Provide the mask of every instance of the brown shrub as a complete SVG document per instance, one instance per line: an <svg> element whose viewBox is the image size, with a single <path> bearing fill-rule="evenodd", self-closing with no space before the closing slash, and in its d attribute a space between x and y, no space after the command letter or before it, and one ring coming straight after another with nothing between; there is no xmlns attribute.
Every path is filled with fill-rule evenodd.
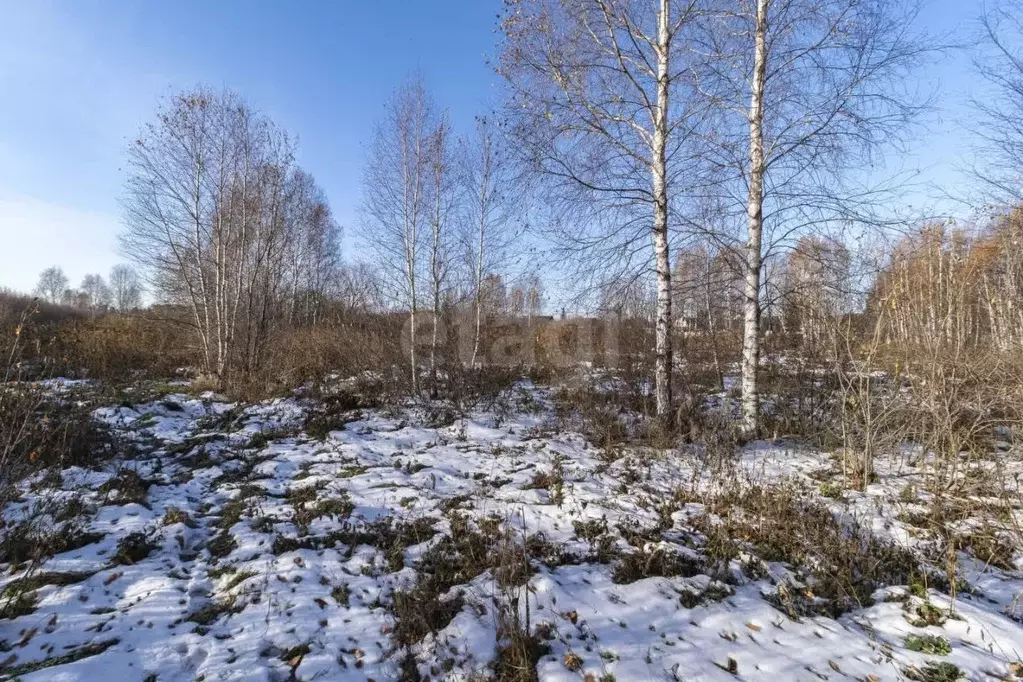
<svg viewBox="0 0 1023 682"><path fill-rule="evenodd" d="M874 535L852 522L846 523L838 518L824 505L791 486L781 485L767 487L732 484L718 492L698 497L720 521L705 516L694 519L694 526L708 538L707 550L717 547L728 559L735 555L734 542L749 545L762 560L783 562L810 578L815 598L823 599L822 612L837 615L851 608L867 606L871 603L871 594L879 587L887 585L904 585L923 573L918 560L911 552Z"/></svg>
<svg viewBox="0 0 1023 682"><path fill-rule="evenodd" d="M178 368L191 364L191 337L177 320L163 318L158 313L148 312L136 314L102 314L89 318L81 318L63 326L57 331L54 347L69 370L76 375L111 381L119 381L140 376L163 378L173 376Z"/></svg>

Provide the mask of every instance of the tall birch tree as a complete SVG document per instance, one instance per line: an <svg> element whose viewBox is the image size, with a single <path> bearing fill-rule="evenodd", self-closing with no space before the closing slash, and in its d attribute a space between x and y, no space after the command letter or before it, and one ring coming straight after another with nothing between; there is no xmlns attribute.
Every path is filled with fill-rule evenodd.
<svg viewBox="0 0 1023 682"><path fill-rule="evenodd" d="M687 60L684 51L684 33L696 14L696 3L673 0L506 0L507 11L503 24L505 43L500 68L512 91L508 107L518 147L532 168L545 176L550 194L559 193L579 206L581 201L600 206L606 221L603 234L573 234L570 238L576 248L634 251L638 240L645 238L656 281L655 350L654 372L657 415L667 419L672 409L672 305L669 218L672 191L681 185L676 172L683 167L683 144L688 137L690 113L685 96Z"/></svg>
<svg viewBox="0 0 1023 682"><path fill-rule="evenodd" d="M450 221L454 205L454 189L450 143L450 127L446 116L442 116L430 138L429 147L429 191L430 213L429 220L431 232L429 263L432 313L432 328L430 352L431 397L436 398L438 393L438 361L437 356L441 324L442 304L449 267Z"/></svg>
<svg viewBox="0 0 1023 682"><path fill-rule="evenodd" d="M135 309L141 304L142 288L137 272L129 266L124 264L117 264L111 270L109 276L109 283L112 293L113 303L117 310L123 313Z"/></svg>
<svg viewBox="0 0 1023 682"><path fill-rule="evenodd" d="M460 236L470 281L469 285L474 317L473 349L470 364L476 367L481 354L482 332L485 313L485 283L487 275L493 273L503 264L509 247L519 234L514 221L516 212L511 192L513 179L504 141L497 124L482 116L477 118L473 132L459 140L458 153Z"/></svg>
<svg viewBox="0 0 1023 682"><path fill-rule="evenodd" d="M884 221L875 208L894 193L890 176L878 173L884 153L898 148L922 108L921 99L904 85L924 54L941 46L926 42L912 29L917 10L914 0L743 0L709 4L697 41L706 59L701 70L701 92L719 112L707 136L709 157L720 182L719 200L743 216L744 234L731 245L742 255L744 290L742 372L742 430L751 436L758 430L760 411L758 372L761 345L765 257L793 246L805 232L842 224L875 225Z"/></svg>
<svg viewBox="0 0 1023 682"><path fill-rule="evenodd" d="M428 191L430 167L430 136L436 132L435 107L421 76L413 74L396 90L386 105L383 120L379 123L364 173L361 229L363 238L368 248L375 252L384 266L383 272L390 280L392 297L409 311L409 358L412 393L419 394L419 370L417 354L417 327L421 288L420 278L424 232L429 214Z"/></svg>
<svg viewBox="0 0 1023 682"><path fill-rule="evenodd" d="M268 342L277 326L293 320L294 301L309 285L309 263L336 265L337 232L318 187L294 162L295 144L289 135L230 92L201 88L169 98L128 148L128 182L123 202L125 227L121 241L124 253L142 268L157 302L175 305L186 311L195 335L201 370L224 384L235 372L245 376L259 368ZM291 256L298 243L308 250L300 260ZM319 201L318 219L310 219L311 205Z"/></svg>

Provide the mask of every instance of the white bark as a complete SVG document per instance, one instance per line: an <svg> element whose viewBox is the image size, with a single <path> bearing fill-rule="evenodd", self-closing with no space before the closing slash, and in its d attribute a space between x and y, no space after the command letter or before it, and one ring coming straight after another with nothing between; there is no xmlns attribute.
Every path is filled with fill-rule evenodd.
<svg viewBox="0 0 1023 682"><path fill-rule="evenodd" d="M300 243L311 224L301 221L293 208L305 201L303 192L317 194L313 181L297 182L302 175L293 165L293 147L287 135L263 117L254 114L230 92L216 93L202 90L175 97L151 125L146 126L129 152L130 175L126 205L126 232L122 241L129 256L146 268L158 300L187 305L194 327L203 371L223 381L236 369L251 370L257 366L272 326L286 317L290 260L284 247L286 233ZM318 248L329 250L337 247L323 240Z"/></svg>
<svg viewBox="0 0 1023 682"><path fill-rule="evenodd" d="M432 137L431 161L432 167L433 214L431 219L432 235L430 258L430 270L432 290L432 330L430 360L431 382L431 395L436 399L438 390L437 356L443 287L446 271L443 250L449 205L448 186L448 129L446 121L441 121Z"/></svg>
<svg viewBox="0 0 1023 682"><path fill-rule="evenodd" d="M481 362L485 353L482 336L487 312L485 290L488 276L494 274L503 264L510 246L519 235L513 224L515 212L522 209L514 204L507 191L512 184L511 168L505 161L504 150L491 122L482 116L477 119L475 133L459 141L459 179L462 202L460 237L463 255L469 273L474 321L472 356L468 363L474 367Z"/></svg>
<svg viewBox="0 0 1023 682"><path fill-rule="evenodd" d="M668 238L668 201L666 148L668 133L669 100L670 14L670 0L661 0L658 14L657 57L657 99L653 119L654 128L651 147L651 165L653 200L654 204L653 241L657 279L657 294L655 332L656 341L655 376L656 406L657 415L664 420L670 417L672 405L672 332L671 325L672 315L671 268Z"/></svg>
<svg viewBox="0 0 1023 682"><path fill-rule="evenodd" d="M766 35L769 0L756 0L756 12L754 32L754 61L748 117L749 125L749 183L747 213L748 236L745 249L744 290L745 295L742 358L741 364L742 416L741 426L744 433L752 437L759 427L759 412L758 373L761 337L761 313L760 290L762 262L764 176L765 172L763 130L765 77L767 57Z"/></svg>
<svg viewBox="0 0 1023 682"><path fill-rule="evenodd" d="M420 271L425 267L422 262L423 220L429 218L426 193L430 158L429 137L433 130L435 118L432 103L421 79L414 77L398 89L388 104L386 117L378 128L373 150L365 171L362 231L367 247L375 251L384 266L383 271L392 281L392 289L397 301L409 309L409 366L412 394L419 394L419 326Z"/></svg>
<svg viewBox="0 0 1023 682"><path fill-rule="evenodd" d="M411 130L406 129L402 146L405 201L403 215L404 220L403 231L406 275L409 289L410 309L410 368L412 393L418 395L419 391L417 348L417 310L418 306L417 277L419 236L418 232L421 212L423 142L421 125L412 123Z"/></svg>
<svg viewBox="0 0 1023 682"><path fill-rule="evenodd" d="M657 416L668 421L672 414L672 305L669 218L673 202L672 193L683 187L682 172L690 173L700 162L692 152L694 129L702 115L693 109L695 82L691 77L695 55L685 49L689 34L697 29L696 20L707 9L698 3L673 0L516 2L504 25L507 42L501 69L513 91L508 110L519 153L543 178L539 194L563 210L566 220L550 229L557 248L571 258L580 280L597 289L609 283L636 279L641 271L656 273L656 293L653 321L655 336L654 378ZM639 244L650 244L641 262Z"/></svg>
<svg viewBox="0 0 1023 682"><path fill-rule="evenodd" d="M488 219L489 211L491 171L491 155L490 140L488 136L484 136L480 141L480 168L477 201L478 205L476 225L477 229L476 252L473 262L473 274L475 319L474 342L471 366L475 367L478 361L481 342L483 315L483 283L485 272Z"/></svg>

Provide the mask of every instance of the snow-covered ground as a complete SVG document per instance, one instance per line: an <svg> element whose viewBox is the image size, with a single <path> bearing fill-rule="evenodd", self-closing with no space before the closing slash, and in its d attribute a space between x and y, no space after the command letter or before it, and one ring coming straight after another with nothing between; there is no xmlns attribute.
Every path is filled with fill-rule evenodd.
<svg viewBox="0 0 1023 682"><path fill-rule="evenodd" d="M100 408L95 415L135 446L135 455L94 469L66 468L60 480L26 480L21 499L3 511L9 526L51 503L65 528L78 528L70 549L29 568L3 565L1 604L24 592L15 618L0 620L0 679L82 681L483 680L503 671L495 662L509 622L527 623L544 647L535 672L542 681L725 680L952 680L957 669L970 680L1015 679L1023 653L1023 626L1016 620L1023 577L1010 566L996 568L962 553L960 570L975 592L959 595L949 618L950 597L934 588L879 587L871 604L838 615L790 617L776 596L813 591L797 568L740 553L723 567L707 561L706 506L679 492L710 486L710 475L690 453L592 447L582 436L555 429L548 390L525 384L510 393L503 407L456 417L415 408L353 411L328 430L304 431L311 405L291 398L246 407L181 394L137 406ZM905 463L879 465L880 479L863 493L828 489L834 474L829 457L782 443L758 442L743 449L734 479L772 483L786 479L840 515L903 547L922 552L929 539L906 520L927 498L906 498L917 472Z"/></svg>

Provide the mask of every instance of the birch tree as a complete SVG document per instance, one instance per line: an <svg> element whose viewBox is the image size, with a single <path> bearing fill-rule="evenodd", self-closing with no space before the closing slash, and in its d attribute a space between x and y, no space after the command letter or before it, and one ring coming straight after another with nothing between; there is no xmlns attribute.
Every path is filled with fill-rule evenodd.
<svg viewBox="0 0 1023 682"><path fill-rule="evenodd" d="M127 150L129 174L124 202L125 226L121 248L145 273L159 302L180 306L190 318L202 370L223 384L236 372L247 375L260 367L266 345L277 326L287 321L297 290L287 284L301 278L309 260L328 258L336 249L336 233L331 233L329 211L321 206L323 234L312 240L315 221L309 221L303 196L320 196L312 180L294 165L294 140L267 118L255 112L230 91L218 92L202 88L170 98ZM299 261L291 258L293 244L314 245L321 253Z"/></svg>
<svg viewBox="0 0 1023 682"><path fill-rule="evenodd" d="M531 167L545 177L549 195L559 193L578 207L583 202L599 205L604 222L601 234L576 232L568 238L578 250L619 252L609 260L625 261L624 252L634 252L638 240L645 239L656 279L655 356L656 414L666 419L672 411L672 352L671 265L668 224L672 190L682 186L676 172L681 169L691 113L685 96L687 61L684 51L684 33L696 15L696 3L674 0L509 0L503 27L505 45L500 68L512 91L508 106L518 147ZM599 217L591 213L581 219L600 226ZM582 229L574 221L568 231Z"/></svg>
<svg viewBox="0 0 1023 682"><path fill-rule="evenodd" d="M101 275L97 274L86 274L83 279L79 289L83 297L84 307L94 312L108 307L112 301L111 291Z"/></svg>
<svg viewBox="0 0 1023 682"><path fill-rule="evenodd" d="M124 313L137 308L141 303L142 287L137 272L129 266L124 264L114 265L110 272L109 283L114 307L120 312Z"/></svg>
<svg viewBox="0 0 1023 682"><path fill-rule="evenodd" d="M443 298L449 266L449 223L454 205L454 188L452 178L450 142L450 128L446 116L441 118L431 136L429 144L429 187L431 208L429 220L431 231L429 262L432 311L432 329L430 353L431 397L436 398L438 389L437 355Z"/></svg>
<svg viewBox="0 0 1023 682"><path fill-rule="evenodd" d="M508 157L496 123L485 117L478 117L472 134L460 140L458 151L461 235L462 245L469 275L474 317L473 349L470 364L475 367L479 361L485 312L485 282L488 275L494 273L504 262L507 250L519 235L514 223L516 211L511 194L513 179Z"/></svg>
<svg viewBox="0 0 1023 682"><path fill-rule="evenodd" d="M745 299L743 319L742 382L742 430L751 435L757 431L759 420L758 372L762 331L761 324L765 258L793 245L804 232L836 224L873 225L885 221L875 208L893 195L890 177L876 177L877 162L883 153L897 148L922 108L920 99L903 85L925 53L939 47L925 42L911 29L918 9L912 0L879 3L873 0L744 0L715 3L698 41L707 58L701 71L701 92L720 113L708 138L712 163L722 179L723 204L740 207L746 233L732 246L742 254Z"/></svg>
<svg viewBox="0 0 1023 682"><path fill-rule="evenodd" d="M419 306L423 233L428 215L427 194L430 166L430 136L435 130L435 109L421 76L411 76L397 89L385 107L384 117L378 126L364 173L361 232L367 247L375 253L384 265L383 273L389 278L392 297L409 310L409 356L412 393L419 394L417 350L417 314Z"/></svg>
<svg viewBox="0 0 1023 682"><path fill-rule="evenodd" d="M320 319L325 301L330 294L340 267L340 230L322 189L317 186L314 177L301 169L295 169L285 185L283 252L286 261L287 317L288 323L294 325L316 325Z"/></svg>
<svg viewBox="0 0 1023 682"><path fill-rule="evenodd" d="M232 211L218 210L218 195L226 198L225 186L238 160L229 143L236 133L225 116L237 106L235 95L202 90L174 97L143 130L128 150L128 161L131 168L125 205L127 229L121 240L126 254L149 271L156 285L171 301L184 303L189 310L200 348L203 371L222 377L227 366L226 348L231 336L224 328L233 315L224 302L238 300L228 294L227 283L235 283L235 272L227 269L225 242L228 231L215 229L235 216ZM251 176L245 174L239 191L229 195L247 209L252 203L244 189Z"/></svg>
<svg viewBox="0 0 1023 682"><path fill-rule="evenodd" d="M60 301L62 295L67 288L69 281L62 268L55 266L44 269L39 277L38 283L35 290L36 294L42 296L52 303L56 303Z"/></svg>
<svg viewBox="0 0 1023 682"><path fill-rule="evenodd" d="M765 163L763 125L767 62L767 37L769 0L755 0L755 13L753 19L753 70L749 83L750 99L748 118L749 124L748 198L747 203L747 240L745 249L743 339L741 364L742 428L748 433L754 433L758 427L759 415L758 370L760 357L761 319L760 285L763 254L763 206Z"/></svg>

